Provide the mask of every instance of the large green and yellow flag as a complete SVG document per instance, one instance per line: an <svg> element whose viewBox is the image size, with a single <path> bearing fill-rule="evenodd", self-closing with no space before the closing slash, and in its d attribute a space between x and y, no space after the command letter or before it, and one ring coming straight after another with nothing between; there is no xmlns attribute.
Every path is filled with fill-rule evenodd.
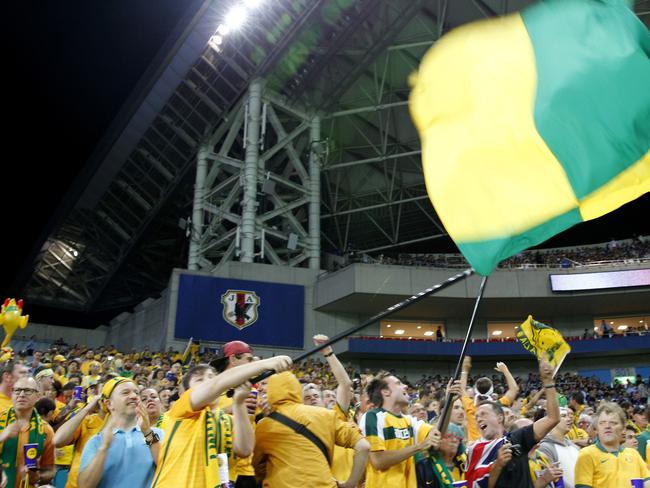
<svg viewBox="0 0 650 488"><path fill-rule="evenodd" d="M545 0L517 14L462 26L446 35L428 51L414 79L409 108L421 138L424 173L428 194L446 229L468 261L480 273L487 276L501 260L541 242L579 222L597 218L650 191L650 33L622 0Z"/></svg>
<svg viewBox="0 0 650 488"><path fill-rule="evenodd" d="M529 315L526 321L522 323L517 332L516 336L525 349L533 354L539 359L546 359L554 368L554 374L556 373L566 356L571 350L570 346L564 339L559 331L543 323L536 321Z"/></svg>

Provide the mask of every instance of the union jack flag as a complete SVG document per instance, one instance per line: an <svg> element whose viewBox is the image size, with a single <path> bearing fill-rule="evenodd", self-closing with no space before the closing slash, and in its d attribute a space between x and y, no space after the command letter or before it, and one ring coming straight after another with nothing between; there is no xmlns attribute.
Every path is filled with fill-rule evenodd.
<svg viewBox="0 0 650 488"><path fill-rule="evenodd" d="M489 476L493 464L497 458L498 451L507 439L503 437L490 441L481 441L474 444L468 448L468 468L466 474L467 488L487 488Z"/></svg>

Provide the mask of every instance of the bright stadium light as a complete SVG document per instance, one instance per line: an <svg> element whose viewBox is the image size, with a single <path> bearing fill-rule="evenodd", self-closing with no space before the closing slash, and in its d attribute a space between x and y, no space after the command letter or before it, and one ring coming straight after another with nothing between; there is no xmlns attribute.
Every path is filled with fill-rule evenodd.
<svg viewBox="0 0 650 488"><path fill-rule="evenodd" d="M502 333L502 331L500 330L494 330L492 333L493 336L500 336Z"/></svg>
<svg viewBox="0 0 650 488"><path fill-rule="evenodd" d="M386 327L389 328L393 325L390 324L387 324Z"/></svg>
<svg viewBox="0 0 650 488"><path fill-rule="evenodd" d="M424 336L433 336L434 332L432 331L426 331L425 333L424 331Z"/></svg>
<svg viewBox="0 0 650 488"><path fill-rule="evenodd" d="M616 328L619 330L627 330L628 328L628 326L626 325L621 325Z"/></svg>
<svg viewBox="0 0 650 488"><path fill-rule="evenodd" d="M246 21L248 15L246 10L243 5L236 5L228 12L224 20L226 27L232 30L236 30L243 26Z"/></svg>
<svg viewBox="0 0 650 488"><path fill-rule="evenodd" d="M401 329L395 330L395 335L403 335L405 331Z"/></svg>
<svg viewBox="0 0 650 488"><path fill-rule="evenodd" d="M217 28L217 34L223 36L227 35L230 31L229 27L223 24L220 24Z"/></svg>

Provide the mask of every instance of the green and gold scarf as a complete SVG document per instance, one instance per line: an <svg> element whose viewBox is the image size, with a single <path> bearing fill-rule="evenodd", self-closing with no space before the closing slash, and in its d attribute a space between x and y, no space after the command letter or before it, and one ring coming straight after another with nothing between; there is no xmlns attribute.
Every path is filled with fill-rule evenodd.
<svg viewBox="0 0 650 488"><path fill-rule="evenodd" d="M215 412L208 410L206 416L206 457L205 461L206 465L206 486L211 487L215 487L220 486L218 453L226 453L230 457L232 454L233 443L232 432L232 417L224 413L220 408Z"/></svg>
<svg viewBox="0 0 650 488"><path fill-rule="evenodd" d="M15 486L18 461L23 454L18 452L19 436L5 440L0 446L2 466L8 479L7 487L11 487ZM43 452L46 436L43 422L35 409L33 409L30 424L28 443L38 445L37 451L38 451L37 457L40 458ZM16 421L15 409L12 407L0 414L0 431L3 431L10 424Z"/></svg>

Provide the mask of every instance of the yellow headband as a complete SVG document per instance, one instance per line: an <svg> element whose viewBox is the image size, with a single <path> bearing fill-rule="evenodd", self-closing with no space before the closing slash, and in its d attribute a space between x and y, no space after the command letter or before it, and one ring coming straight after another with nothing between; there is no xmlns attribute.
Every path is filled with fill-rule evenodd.
<svg viewBox="0 0 650 488"><path fill-rule="evenodd" d="M128 378L122 377L115 377L106 382L103 387L101 394L103 399L109 399L112 393L116 387L125 382L132 382L132 380Z"/></svg>

